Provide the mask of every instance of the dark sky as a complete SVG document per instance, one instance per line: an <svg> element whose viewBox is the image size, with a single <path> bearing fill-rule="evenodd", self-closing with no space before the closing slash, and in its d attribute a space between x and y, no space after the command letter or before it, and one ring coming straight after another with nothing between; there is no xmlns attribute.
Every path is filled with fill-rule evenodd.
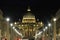
<svg viewBox="0 0 60 40"><path fill-rule="evenodd" d="M31 10L32 14L33 14L37 17L35 18L39 18L41 20L48 20L52 17L50 16L54 16L57 11L60 7L60 5L59 1L48 1L44 0L46 1L42 0L7 0L3 1L4 0L0 1L0 8L3 12L5 17L9 17L13 20L16 21L20 18L21 20L24 14L25 14L28 7L29 5L30 7L32 11Z"/></svg>

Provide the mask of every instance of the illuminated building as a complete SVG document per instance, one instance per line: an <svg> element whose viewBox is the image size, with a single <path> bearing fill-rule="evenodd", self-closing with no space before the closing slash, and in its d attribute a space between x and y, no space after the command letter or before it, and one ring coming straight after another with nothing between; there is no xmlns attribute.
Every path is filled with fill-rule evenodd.
<svg viewBox="0 0 60 40"><path fill-rule="evenodd" d="M22 21L23 22L16 22L15 21L14 26L19 29L19 32L23 34L23 38L34 38L36 31L40 28L44 26L43 22L41 21L42 22L39 21L37 22L35 17L31 12L30 8L28 6L27 13L23 16Z"/></svg>
<svg viewBox="0 0 60 40"><path fill-rule="evenodd" d="M27 12L23 17L21 23L20 21L16 22L14 22L12 27L10 27L9 21L8 23L4 17L3 19L3 13L0 9L0 39L15 40L13 39L17 38L21 38L20 33L22 34L23 38L27 38L25 39L29 38L32 39L30 38L34 38L36 31L40 29L40 28L44 26L43 22L41 21L42 22L38 21L37 23L35 16L31 13L30 7L29 9L28 7ZM15 30L15 28L16 28L16 29ZM17 33L17 31L18 31L18 32Z"/></svg>
<svg viewBox="0 0 60 40"><path fill-rule="evenodd" d="M6 30L9 30L9 27L6 25L10 25L8 24L7 23L4 17L3 18L3 13L0 9L0 40L5 39L10 40L9 33L10 32Z"/></svg>
<svg viewBox="0 0 60 40"><path fill-rule="evenodd" d="M59 9L56 14L56 20L57 18L56 25L56 32L57 38L56 36L57 39L55 40L60 40L60 9Z"/></svg>
<svg viewBox="0 0 60 40"><path fill-rule="evenodd" d="M52 34L52 39L55 39L55 40L60 40L60 9L56 13L55 17L52 18L51 20L51 23L52 23L52 32L53 34ZM53 18L56 18L56 20L55 23L53 22ZM55 26L55 28L54 27ZM55 29L55 30L54 30Z"/></svg>

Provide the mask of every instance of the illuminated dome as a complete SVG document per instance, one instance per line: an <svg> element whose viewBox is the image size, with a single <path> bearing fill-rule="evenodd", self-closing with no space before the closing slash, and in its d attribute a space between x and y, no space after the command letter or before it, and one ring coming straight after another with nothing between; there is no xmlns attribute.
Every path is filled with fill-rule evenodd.
<svg viewBox="0 0 60 40"><path fill-rule="evenodd" d="M27 14L23 16L22 23L35 23L36 21L35 20L35 16L29 11L31 11L30 8L27 9L28 13Z"/></svg>

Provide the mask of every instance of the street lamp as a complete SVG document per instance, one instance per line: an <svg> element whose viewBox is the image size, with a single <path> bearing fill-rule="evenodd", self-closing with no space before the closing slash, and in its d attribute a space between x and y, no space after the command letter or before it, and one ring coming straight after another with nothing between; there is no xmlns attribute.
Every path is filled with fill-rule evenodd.
<svg viewBox="0 0 60 40"><path fill-rule="evenodd" d="M54 25L54 40L56 40L56 20L58 19L54 18L53 17Z"/></svg>
<svg viewBox="0 0 60 40"><path fill-rule="evenodd" d="M13 38L13 29L12 31L13 27L13 23L10 23L11 31L11 32L10 36L11 34L10 39L12 40Z"/></svg>
<svg viewBox="0 0 60 40"><path fill-rule="evenodd" d="M55 23L57 19L55 18L53 18L53 20Z"/></svg>
<svg viewBox="0 0 60 40"><path fill-rule="evenodd" d="M6 18L6 21L9 22L10 20L10 18Z"/></svg>
<svg viewBox="0 0 60 40"><path fill-rule="evenodd" d="M15 29L14 25L13 28L14 29Z"/></svg>
<svg viewBox="0 0 60 40"><path fill-rule="evenodd" d="M49 40L51 40L50 33L51 35L51 23L48 23L48 32Z"/></svg>
<svg viewBox="0 0 60 40"><path fill-rule="evenodd" d="M9 29L9 24L10 18L6 18L7 24L7 33L6 31L7 40L10 40L10 36Z"/></svg>
<svg viewBox="0 0 60 40"><path fill-rule="evenodd" d="M47 31L48 27L46 25L45 30L46 28L45 35L46 40L47 38Z"/></svg>
<svg viewBox="0 0 60 40"><path fill-rule="evenodd" d="M47 30L48 28L46 25L45 29Z"/></svg>
<svg viewBox="0 0 60 40"><path fill-rule="evenodd" d="M48 26L51 27L51 23L48 23Z"/></svg>
<svg viewBox="0 0 60 40"><path fill-rule="evenodd" d="M18 23L15 22L14 24L16 25Z"/></svg>
<svg viewBox="0 0 60 40"><path fill-rule="evenodd" d="M12 28L13 24L13 23L11 23L10 25Z"/></svg>

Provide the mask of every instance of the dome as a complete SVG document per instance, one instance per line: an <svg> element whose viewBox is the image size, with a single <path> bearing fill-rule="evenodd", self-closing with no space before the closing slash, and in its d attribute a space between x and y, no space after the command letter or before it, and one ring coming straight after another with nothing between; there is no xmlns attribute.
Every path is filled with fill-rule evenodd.
<svg viewBox="0 0 60 40"><path fill-rule="evenodd" d="M33 14L29 13L28 13L22 17L24 18L22 19L35 19L35 16Z"/></svg>
<svg viewBox="0 0 60 40"><path fill-rule="evenodd" d="M35 16L30 11L32 11L29 9L27 10L28 11L28 13L26 13L26 15L23 16L22 23L35 23ZM29 12L28 10L30 10Z"/></svg>

